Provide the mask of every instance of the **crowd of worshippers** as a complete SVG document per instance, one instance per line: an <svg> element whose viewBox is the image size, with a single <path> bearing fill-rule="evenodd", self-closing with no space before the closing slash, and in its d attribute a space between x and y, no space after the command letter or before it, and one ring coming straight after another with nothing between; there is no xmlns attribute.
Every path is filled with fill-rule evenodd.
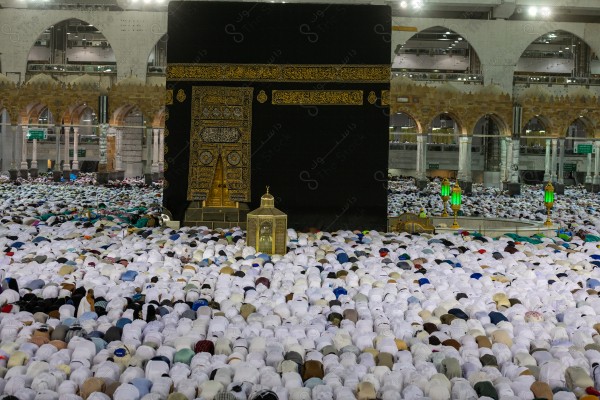
<svg viewBox="0 0 600 400"><path fill-rule="evenodd" d="M270 256L246 245L246 233L239 228L214 230L203 227L136 226L130 214L143 209L146 216L161 199L161 187L131 184L114 187L26 182L19 185L0 185L0 393L0 399L53 400L186 400L272 400L519 399L600 400L600 247L587 236L596 235L600 224L592 197L574 188L558 199L554 216L565 229L526 238L516 234L494 238L474 232L431 234L383 233L359 227L354 231L302 232L288 229L288 254ZM428 215L441 211L434 203L438 187L423 196L406 182L397 182L399 193L406 188L413 200L433 202L412 204L391 192L390 207L393 212L424 208ZM478 206L494 217L511 210L499 194L501 207L485 208L494 190L476 187L472 203L465 202L465 213ZM538 188L525 188L518 201L537 207ZM576 234L575 228L589 233L586 237Z"/></svg>

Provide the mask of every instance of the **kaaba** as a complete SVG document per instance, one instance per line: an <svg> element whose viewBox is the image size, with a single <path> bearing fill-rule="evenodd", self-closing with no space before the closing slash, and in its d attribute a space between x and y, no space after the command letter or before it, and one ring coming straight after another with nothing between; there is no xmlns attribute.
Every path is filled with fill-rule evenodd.
<svg viewBox="0 0 600 400"><path fill-rule="evenodd" d="M277 207L287 213L289 226L298 229L368 229L385 230L387 214L387 187L391 21L391 7L373 5L171 1L169 5L168 20L167 113L165 137L164 205L176 220L184 221L191 203L214 209L235 208L244 205L250 209L257 207L267 185L275 198Z"/></svg>

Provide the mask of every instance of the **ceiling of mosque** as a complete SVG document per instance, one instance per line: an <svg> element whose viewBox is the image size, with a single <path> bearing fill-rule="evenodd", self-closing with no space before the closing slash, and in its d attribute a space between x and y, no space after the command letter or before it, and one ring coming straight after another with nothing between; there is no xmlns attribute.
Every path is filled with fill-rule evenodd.
<svg viewBox="0 0 600 400"><path fill-rule="evenodd" d="M562 0L558 2L554 0L262 0L266 2L323 3L361 4L389 4L392 8L394 16L403 17L449 18L468 19L491 19L536 20L545 19L566 22L597 22L600 14L600 0ZM0 7L7 8L64 9L124 10L166 11L169 0L27 0L0 0ZM189 0L193 1L205 1L203 0Z"/></svg>

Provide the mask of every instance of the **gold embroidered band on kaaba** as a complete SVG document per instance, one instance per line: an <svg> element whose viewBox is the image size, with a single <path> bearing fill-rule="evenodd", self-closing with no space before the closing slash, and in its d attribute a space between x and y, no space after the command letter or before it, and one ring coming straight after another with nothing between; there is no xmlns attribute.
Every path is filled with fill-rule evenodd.
<svg viewBox="0 0 600 400"><path fill-rule="evenodd" d="M363 90L272 90L272 104L275 105L363 105Z"/></svg>
<svg viewBox="0 0 600 400"><path fill-rule="evenodd" d="M258 82L262 81L283 82L324 82L389 83L391 70L389 65L383 65L375 64L371 65L323 64L316 65L258 64L182 64L169 64L167 68L166 79L170 81L253 81Z"/></svg>

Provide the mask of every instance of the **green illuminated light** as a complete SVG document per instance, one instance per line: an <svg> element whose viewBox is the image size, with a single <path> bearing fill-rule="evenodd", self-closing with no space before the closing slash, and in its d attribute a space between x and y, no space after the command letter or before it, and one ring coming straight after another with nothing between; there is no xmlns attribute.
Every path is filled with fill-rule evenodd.
<svg viewBox="0 0 600 400"><path fill-rule="evenodd" d="M442 185L441 188L441 196L450 196L450 194L451 190L450 185Z"/></svg>
<svg viewBox="0 0 600 400"><path fill-rule="evenodd" d="M450 201L451 205L461 205L462 197L462 195L460 191L453 191L451 197Z"/></svg>

